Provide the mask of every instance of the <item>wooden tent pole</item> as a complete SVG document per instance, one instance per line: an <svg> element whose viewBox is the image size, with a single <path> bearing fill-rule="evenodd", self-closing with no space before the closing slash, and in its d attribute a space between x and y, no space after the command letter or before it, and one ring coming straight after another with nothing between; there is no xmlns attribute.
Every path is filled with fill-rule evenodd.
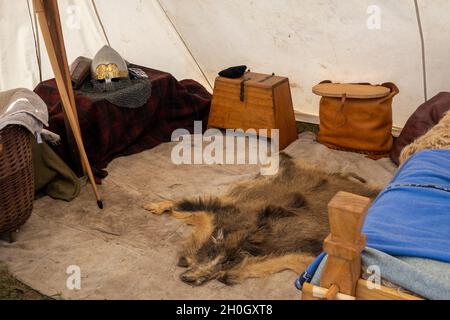
<svg viewBox="0 0 450 320"><path fill-rule="evenodd" d="M93 189L99 208L103 209L103 204L99 194L88 158L85 150L79 125L73 90L71 83L62 33L57 0L33 0L33 4L34 10L38 19L54 74L62 102L63 107L81 157L81 162L87 174Z"/></svg>
<svg viewBox="0 0 450 320"><path fill-rule="evenodd" d="M59 65L65 81L66 91L68 92L74 117L77 121L78 130L80 128L78 118L78 114L76 106L68 64L62 31L59 10L57 1L46 1L42 3L44 4L43 8L51 34L52 42L54 46ZM84 163L81 159L72 131L67 123L67 115L65 119L67 137L69 144L71 156L81 161L79 162L74 159L74 165L76 166L76 170L80 170L79 165L81 163L82 170L86 175L87 169ZM47 18L51 17L51 19Z"/></svg>
<svg viewBox="0 0 450 320"><path fill-rule="evenodd" d="M46 16L54 18L51 22L47 17L47 22L49 23L49 29L54 32L51 36L56 38L52 38L58 60L65 84L70 100L73 113L78 123L78 128L80 128L79 126L77 110L72 85L70 73L68 66L68 61L66 52L64 42L58 5L57 0L53 0L49 1L46 1L44 9L46 12Z"/></svg>

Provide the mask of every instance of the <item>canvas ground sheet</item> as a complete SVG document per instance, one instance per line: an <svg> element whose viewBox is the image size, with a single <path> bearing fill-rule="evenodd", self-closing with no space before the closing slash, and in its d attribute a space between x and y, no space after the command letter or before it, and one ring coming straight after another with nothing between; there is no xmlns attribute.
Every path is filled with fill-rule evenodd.
<svg viewBox="0 0 450 320"><path fill-rule="evenodd" d="M6 263L11 273L21 281L49 297L69 299L299 299L300 295L293 284L298 275L290 271L283 272L264 279L250 279L239 285L228 287L216 281L194 288L180 281L178 277L184 270L177 266L177 253L182 242L189 233L190 228L167 216L154 216L142 209L142 205L148 202L211 194L220 195L236 182L250 179L259 172L258 166L244 165L176 165L171 162L171 153L174 143L165 143L153 149L127 157L117 158L108 167L109 175L99 187L105 203L104 211L98 210L90 186L84 186L79 197L70 203L54 200L48 197L37 200L31 218L18 234L18 242L11 244L0 242L0 260ZM305 133L285 151L295 158L320 166L326 170L356 173L374 185L384 186L390 181L395 171L395 166L387 159L373 161L362 155L331 150L315 142L315 136L310 133ZM69 266L79 266L81 273L81 290L71 290L67 288L68 270Z"/></svg>

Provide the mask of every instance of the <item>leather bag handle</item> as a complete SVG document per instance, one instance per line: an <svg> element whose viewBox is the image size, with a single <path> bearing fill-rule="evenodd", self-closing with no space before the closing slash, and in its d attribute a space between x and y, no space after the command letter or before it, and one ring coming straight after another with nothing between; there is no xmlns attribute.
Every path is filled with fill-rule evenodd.
<svg viewBox="0 0 450 320"><path fill-rule="evenodd" d="M399 94L400 90L399 89L394 83L390 82L385 82L387 83L382 83L384 84L380 85L388 88L391 89L391 93L380 101L380 103L382 103L390 99L391 99L398 94Z"/></svg>

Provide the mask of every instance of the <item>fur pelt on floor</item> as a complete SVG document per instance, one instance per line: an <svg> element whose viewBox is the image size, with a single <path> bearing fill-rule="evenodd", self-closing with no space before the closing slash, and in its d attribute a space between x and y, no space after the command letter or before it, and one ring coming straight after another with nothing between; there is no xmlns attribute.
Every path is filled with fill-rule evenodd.
<svg viewBox="0 0 450 320"><path fill-rule="evenodd" d="M323 240L329 233L327 205L337 192L345 191L373 198L380 191L369 187L364 180L354 175L334 174L327 174L316 168L296 163L287 155L281 154L280 170L277 175L270 177L257 176L254 180L236 185L224 197L211 197L149 204L143 207L157 215L167 213L193 227L193 231L180 252L178 265L187 269L180 277L182 281L197 286L214 279L230 285L237 283L247 278L258 278L289 269L301 273L322 249Z"/></svg>
<svg viewBox="0 0 450 320"><path fill-rule="evenodd" d="M414 142L404 148L401 153L399 160L402 165L405 161L409 158L416 153L422 150L429 149L450 149L450 112L448 112L441 120L437 125L432 128L424 135L415 140Z"/></svg>

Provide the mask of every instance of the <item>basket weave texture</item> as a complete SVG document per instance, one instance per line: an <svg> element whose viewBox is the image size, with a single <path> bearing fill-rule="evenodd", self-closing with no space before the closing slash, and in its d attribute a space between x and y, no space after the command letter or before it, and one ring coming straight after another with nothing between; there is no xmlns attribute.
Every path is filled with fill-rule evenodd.
<svg viewBox="0 0 450 320"><path fill-rule="evenodd" d="M34 177L31 142L32 135L24 127L16 125L10 125L0 131L0 144L4 145L0 155L0 233L11 232L16 230L24 224L30 216L32 211L34 196Z"/></svg>

